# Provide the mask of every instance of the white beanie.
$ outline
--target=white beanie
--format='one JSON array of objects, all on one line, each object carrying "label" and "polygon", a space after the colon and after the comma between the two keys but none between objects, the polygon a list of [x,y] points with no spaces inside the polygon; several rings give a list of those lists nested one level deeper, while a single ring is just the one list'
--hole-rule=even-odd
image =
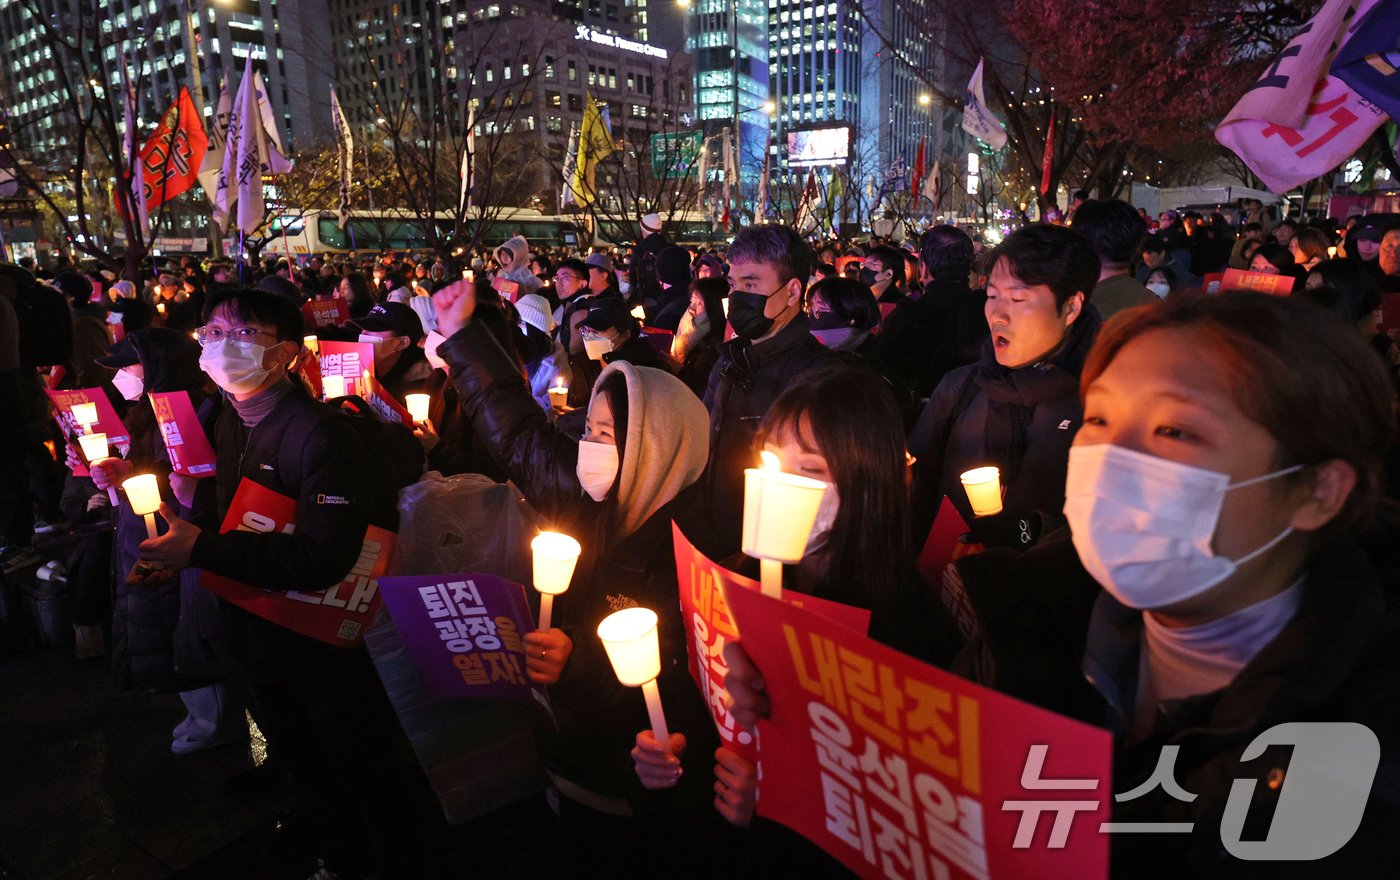
[{"label": "white beanie", "polygon": [[521,297],[515,302],[515,306],[520,315],[522,320],[544,333],[549,334],[554,330],[554,323],[548,300],[540,294],[528,294]]}]

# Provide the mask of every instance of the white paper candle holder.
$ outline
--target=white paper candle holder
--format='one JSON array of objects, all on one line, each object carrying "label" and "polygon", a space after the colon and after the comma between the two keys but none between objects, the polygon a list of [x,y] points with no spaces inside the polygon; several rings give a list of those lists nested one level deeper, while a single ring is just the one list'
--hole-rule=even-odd
[{"label": "white paper candle holder", "polygon": [[533,570],[533,582],[537,591],[541,593],[541,605],[539,629],[546,630],[551,626],[553,597],[566,591],[570,584],[581,549],[579,542],[569,536],[554,532],[542,532],[532,540]]}]

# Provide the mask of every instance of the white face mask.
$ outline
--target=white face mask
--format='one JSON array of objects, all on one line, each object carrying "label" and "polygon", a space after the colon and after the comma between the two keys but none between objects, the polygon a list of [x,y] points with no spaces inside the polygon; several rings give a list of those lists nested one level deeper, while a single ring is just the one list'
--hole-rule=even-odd
[{"label": "white face mask", "polygon": [[122,323],[123,313],[116,311],[109,311],[106,317],[106,323],[114,325],[119,325]]},{"label": "white face mask", "polygon": [[1141,610],[1167,607],[1204,593],[1233,575],[1239,566],[1268,551],[1294,530],[1290,526],[1256,550],[1234,561],[1214,554],[1211,544],[1227,491],[1302,470],[1301,464],[1232,485],[1228,475],[1174,462],[1109,444],[1071,447],[1069,456],[1064,510],[1081,563],[1109,594],[1126,606]]},{"label": "white face mask", "polygon": [[1162,281],[1157,283],[1149,283],[1144,286],[1160,299],[1164,299],[1170,292],[1170,285]]},{"label": "white face mask", "polygon": [[592,360],[602,361],[604,355],[613,350],[613,340],[603,336],[588,336],[584,338],[584,344],[587,357]]},{"label": "white face mask", "polygon": [[113,385],[123,398],[129,401],[137,401],[141,396],[144,389],[144,380],[124,368],[117,371],[112,380]]},{"label": "white face mask", "polygon": [[619,292],[626,296],[630,291],[631,287],[630,282],[621,279],[618,283]]},{"label": "white face mask", "polygon": [[616,445],[580,439],[576,474],[583,489],[593,500],[601,502],[615,483],[619,469],[618,451]]},{"label": "white face mask", "polygon": [[840,502],[839,495],[834,484],[826,483],[827,488],[822,497],[804,555],[809,555],[823,548],[828,542],[839,510]]},{"label": "white face mask", "polygon": [[447,339],[434,330],[427,333],[424,346],[424,352],[430,364],[434,369],[447,370],[447,363],[438,356],[438,348]]},{"label": "white face mask", "polygon": [[270,370],[262,366],[267,347],[252,343],[225,338],[202,347],[199,362],[201,369],[212,378],[219,387],[232,394],[240,394],[252,392],[263,385],[271,374]]}]

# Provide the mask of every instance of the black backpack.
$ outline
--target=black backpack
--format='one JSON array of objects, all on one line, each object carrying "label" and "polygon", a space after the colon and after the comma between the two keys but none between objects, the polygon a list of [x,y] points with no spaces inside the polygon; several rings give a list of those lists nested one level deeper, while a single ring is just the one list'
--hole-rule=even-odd
[{"label": "black backpack", "polygon": [[336,402],[340,411],[348,416],[356,431],[378,461],[384,464],[389,483],[395,493],[420,480],[424,472],[426,459],[422,444],[412,431],[400,422],[382,421],[360,396],[348,396]]},{"label": "black backpack", "polygon": [[44,284],[32,283],[18,287],[15,299],[15,309],[18,320],[21,365],[26,369],[62,365],[71,361],[73,350],[73,317],[67,301],[61,292]]}]

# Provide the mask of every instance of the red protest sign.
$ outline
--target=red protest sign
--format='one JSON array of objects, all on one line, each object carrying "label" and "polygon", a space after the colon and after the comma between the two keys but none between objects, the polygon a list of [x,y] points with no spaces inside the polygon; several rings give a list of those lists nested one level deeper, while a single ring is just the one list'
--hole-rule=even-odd
[{"label": "red protest sign", "polygon": [[1220,293],[1223,273],[1210,273],[1202,276],[1202,282],[1201,289],[1204,294],[1213,295]]},{"label": "red protest sign", "polygon": [[1389,333],[1394,330],[1400,329],[1400,293],[1383,293],[1380,312],[1379,329],[1383,332]]},{"label": "red protest sign", "polygon": [[390,422],[399,421],[411,429],[415,426],[412,416],[400,402],[371,375],[361,376],[362,384],[360,394],[375,414],[381,421]]},{"label": "red protest sign", "polygon": [[302,311],[304,319],[308,327],[318,328],[343,325],[350,320],[348,304],[345,300],[330,298],[319,298],[307,302],[302,305]]},{"label": "red protest sign", "polygon": [[308,351],[297,359],[296,371],[307,384],[311,391],[312,396],[319,398],[323,396],[323,388],[319,357],[314,351]]},{"label": "red protest sign", "polygon": [[1107,878],[1109,838],[1099,830],[1109,813],[1112,738],[1108,732],[991,691],[924,664],[812,614],[747,590],[725,591],[744,648],[763,674],[772,718],[760,722],[759,813],[796,830],[863,877],[978,878]]},{"label": "red protest sign", "polygon": [[[337,646],[352,647],[362,644],[364,631],[373,622],[381,602],[377,580],[386,572],[395,547],[396,535],[376,526],[370,526],[364,538],[360,557],[342,582],[324,590],[313,592],[262,590],[206,571],[201,574],[201,585],[222,598],[268,621],[308,637]],[[240,483],[221,527],[221,534],[236,530],[263,533],[292,533],[295,528],[296,501],[244,478]]]},{"label": "red protest sign", "polygon": [[[109,447],[117,457],[125,457],[130,450],[130,435],[101,388],[65,390],[45,389],[55,408],[55,418],[64,434],[74,442],[79,435],[86,433],[106,433]],[[73,406],[90,403],[95,406],[97,420],[86,432],[73,416]],[[85,466],[80,465],[73,470],[75,476],[88,476],[89,472]]]},{"label": "red protest sign", "polygon": [[1279,296],[1287,296],[1291,293],[1295,279],[1289,276],[1233,269],[1226,269],[1222,275],[1219,292],[1246,290]]},{"label": "red protest sign", "polygon": [[960,577],[957,573],[954,564],[958,559],[984,551],[983,544],[961,544],[960,537],[969,531],[969,527],[949,498],[945,496],[924,546],[916,561],[916,568],[923,580],[936,590],[942,602],[954,616],[960,631],[965,638],[971,638],[976,630],[975,616]]},{"label": "red protest sign", "polygon": [[365,375],[373,376],[374,364],[374,347],[372,343],[324,340],[319,343],[319,362],[321,377],[339,376],[345,379],[345,394],[364,396],[366,389]]},{"label": "red protest sign", "polygon": [[520,286],[518,282],[505,279],[498,277],[492,279],[491,286],[499,293],[502,298],[514,303],[516,300],[519,292]]},{"label": "red protest sign", "polygon": [[[691,674],[704,697],[726,747],[752,761],[756,759],[756,743],[751,734],[736,725],[726,706],[727,695],[723,681],[728,669],[723,657],[724,645],[738,638],[738,633],[725,601],[725,590],[760,590],[757,582],[717,565],[693,547],[673,521],[673,532],[682,614],[686,630],[688,663]],[[867,633],[870,620],[870,611],[786,590],[782,600],[796,607],[802,607],[854,632]]]},{"label": "red protest sign", "polygon": [[184,391],[169,392],[152,392],[148,394],[174,472],[191,477],[206,477],[214,474],[217,459],[205,432],[196,415],[188,393]]}]

